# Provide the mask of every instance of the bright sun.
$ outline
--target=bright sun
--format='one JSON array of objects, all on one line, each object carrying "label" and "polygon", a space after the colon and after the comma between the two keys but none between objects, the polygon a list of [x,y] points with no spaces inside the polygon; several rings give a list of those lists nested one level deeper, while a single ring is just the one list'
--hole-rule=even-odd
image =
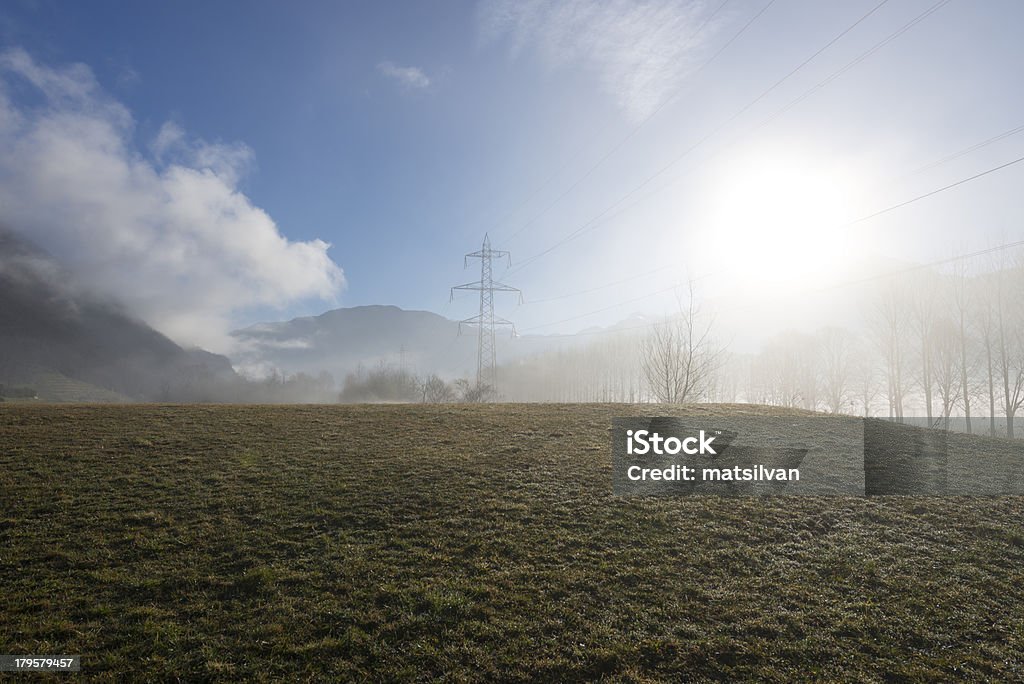
[{"label": "bright sun", "polygon": [[847,174],[774,154],[733,166],[721,178],[709,196],[699,243],[700,255],[716,255],[711,261],[727,280],[746,289],[760,286],[773,288],[784,284],[812,287],[825,281],[849,265],[853,249],[852,231],[845,225],[851,218],[854,186]]}]

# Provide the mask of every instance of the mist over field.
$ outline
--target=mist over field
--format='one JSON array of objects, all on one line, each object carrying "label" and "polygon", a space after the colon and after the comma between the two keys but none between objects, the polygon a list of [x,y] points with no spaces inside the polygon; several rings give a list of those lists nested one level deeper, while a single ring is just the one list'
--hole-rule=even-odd
[{"label": "mist over field", "polygon": [[[864,416],[917,417],[945,422],[956,417],[971,432],[1013,435],[1012,427],[1024,401],[1024,281],[1024,248],[977,257],[984,269],[971,269],[955,258],[933,266],[911,266],[857,283],[863,294],[846,322],[758,333],[764,339],[751,351],[721,323],[713,302],[698,302],[695,287],[676,289],[678,311],[664,316],[635,316],[615,325],[569,336],[532,334],[495,337],[501,351],[494,378],[477,400],[561,402],[755,403]],[[480,384],[474,374],[479,332],[435,313],[380,306],[342,308],[285,322],[259,323],[231,332],[235,352],[230,357],[179,346],[134,316],[122,303],[82,286],[52,257],[11,232],[5,232],[0,272],[3,281],[2,384],[28,396],[52,401],[357,402],[446,402],[471,400]]]},{"label": "mist over field", "polygon": [[459,0],[447,3],[200,2],[146,3],[9,0],[0,10],[0,671],[70,670],[97,681],[1011,681],[1023,678],[1024,254],[1023,5],[1015,0],[855,0],[838,4],[795,0]]},{"label": "mist over field", "polygon": [[[263,116],[210,119],[211,132],[146,98],[152,86],[132,64],[45,57],[32,49],[31,9],[7,12],[4,25],[11,43],[0,56],[3,260],[6,312],[2,384],[47,401],[382,402],[459,401],[748,402],[867,416],[990,417],[986,432],[1006,432],[1024,401],[1024,323],[1019,208],[1012,200],[1021,129],[1012,122],[1016,95],[989,78],[960,86],[989,105],[980,113],[940,83],[905,82],[920,59],[942,60],[937,47],[987,40],[987,52],[948,67],[949,75],[974,68],[999,73],[1011,48],[993,10],[973,12],[945,1],[917,8],[881,3],[854,10],[666,2],[608,7],[482,2],[471,14],[475,68],[410,63],[394,55],[376,58],[362,77],[366,111],[387,111],[380,145],[347,139],[368,128],[360,118],[317,136],[351,146],[351,155],[323,157],[350,185],[338,200],[348,213],[340,225],[327,227],[321,200],[270,189],[277,175],[297,168],[287,155],[261,159],[258,141],[271,140],[281,107],[264,105]],[[469,76],[493,64],[523,72],[507,82],[526,102],[560,102],[571,113],[538,130],[534,144],[494,145],[495,179],[471,172],[452,193],[454,176],[436,176],[434,196],[409,185],[433,154],[456,149],[458,121],[488,120],[514,137],[541,113],[520,122],[465,99],[485,87]],[[398,164],[407,170],[388,192],[407,192],[405,205],[464,216],[431,242],[388,202],[364,206],[363,190]],[[815,49],[799,60],[795,48],[754,66],[742,58],[782,36]],[[904,108],[944,97],[926,126]],[[479,158],[453,153],[453,169],[472,169]],[[574,89],[555,95],[541,86],[573,82]],[[527,181],[521,193],[509,177],[516,169]],[[877,117],[879,102],[906,103]],[[549,141],[556,122],[573,133]],[[734,95],[718,88],[715,79],[737,83]],[[468,141],[485,135],[472,126],[460,131]],[[492,207],[474,206],[468,198],[493,197]],[[953,40],[951,26],[972,28]],[[791,24],[804,11],[808,29]],[[355,107],[347,99],[321,107]],[[414,130],[426,148],[409,145]]]}]

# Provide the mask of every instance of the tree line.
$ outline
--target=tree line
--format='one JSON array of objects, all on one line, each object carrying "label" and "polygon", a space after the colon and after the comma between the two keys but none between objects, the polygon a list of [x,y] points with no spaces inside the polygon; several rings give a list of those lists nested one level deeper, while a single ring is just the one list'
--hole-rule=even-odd
[{"label": "tree line", "polygon": [[702,313],[692,293],[680,298],[678,313],[638,331],[614,332],[584,344],[517,360],[498,369],[500,394],[509,401],[547,401],[699,403],[703,402],[756,403],[866,416],[884,416],[899,420],[916,416],[946,428],[956,416],[969,432],[1016,436],[1015,425],[1024,403],[1024,252],[1006,253],[972,271],[963,260],[951,260],[946,268],[917,268],[870,282],[870,294],[856,327],[826,326],[814,331],[788,331],[773,337],[755,354],[731,353],[715,337],[714,317]]}]

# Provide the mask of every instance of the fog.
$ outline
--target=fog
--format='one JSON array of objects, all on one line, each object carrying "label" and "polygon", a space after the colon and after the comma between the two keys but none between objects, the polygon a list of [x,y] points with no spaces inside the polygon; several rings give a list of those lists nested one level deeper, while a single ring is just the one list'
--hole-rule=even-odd
[{"label": "fog", "polygon": [[832,312],[850,324],[795,328],[772,335],[754,352],[730,348],[729,339],[716,324],[715,310],[701,310],[696,300],[680,297],[680,311],[667,319],[624,332],[592,335],[593,339],[572,348],[504,365],[500,373],[502,393],[509,399],[532,401],[640,401],[756,403],[856,415],[901,418],[920,417],[935,425],[957,416],[966,430],[981,433],[1013,432],[1013,422],[1024,402],[1024,252],[1018,246],[968,258],[955,257],[932,265],[920,265],[850,284],[860,292],[855,308]]}]

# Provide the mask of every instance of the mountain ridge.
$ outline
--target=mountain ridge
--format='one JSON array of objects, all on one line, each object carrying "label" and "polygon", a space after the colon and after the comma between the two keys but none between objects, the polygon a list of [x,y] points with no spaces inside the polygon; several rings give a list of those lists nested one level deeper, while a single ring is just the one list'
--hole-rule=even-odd
[{"label": "mountain ridge", "polygon": [[[475,329],[463,327],[459,335],[459,323],[434,312],[416,309],[405,309],[391,304],[373,304],[331,309],[315,316],[298,317],[285,321],[257,323],[231,332],[240,349],[232,356],[239,368],[264,369],[272,368],[287,373],[307,373],[330,372],[339,380],[363,367],[379,363],[405,366],[421,374],[436,374],[447,379],[470,377],[475,373],[477,337]],[[528,355],[562,347],[569,343],[564,336],[531,335],[515,337],[497,332],[498,363],[510,362]]]},{"label": "mountain ridge", "polygon": [[75,400],[84,395],[99,401],[145,401],[183,399],[183,385],[214,380],[230,381],[237,378],[229,358],[199,349],[185,349],[107,299],[75,292],[69,284],[74,280],[46,253],[8,231],[0,230],[0,382],[10,385],[38,384],[54,388],[41,398],[53,401]]}]

